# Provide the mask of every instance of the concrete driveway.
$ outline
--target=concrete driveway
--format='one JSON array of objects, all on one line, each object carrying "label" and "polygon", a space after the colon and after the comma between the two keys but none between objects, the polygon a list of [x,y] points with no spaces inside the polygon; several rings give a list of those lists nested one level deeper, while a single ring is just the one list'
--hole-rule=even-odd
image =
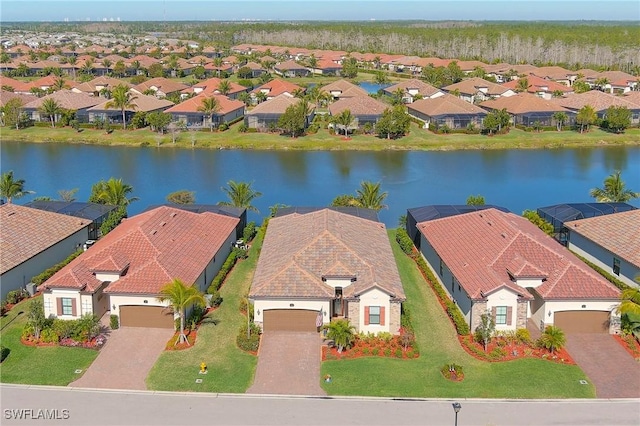
[{"label": "concrete driveway", "polygon": [[610,334],[567,334],[566,348],[573,359],[586,374],[596,388],[596,394],[598,398],[640,398],[640,364],[623,348],[615,340]]},{"label": "concrete driveway", "polygon": [[253,385],[248,389],[247,393],[258,394],[306,395],[326,395],[320,384],[321,342],[321,338],[317,332],[303,332],[269,331],[262,335],[258,357],[258,362]]},{"label": "concrete driveway", "polygon": [[172,329],[124,327],[119,329],[111,331],[107,342],[96,359],[86,371],[81,378],[71,383],[70,387],[146,390],[145,380],[150,370],[165,347],[167,342],[174,333]]}]

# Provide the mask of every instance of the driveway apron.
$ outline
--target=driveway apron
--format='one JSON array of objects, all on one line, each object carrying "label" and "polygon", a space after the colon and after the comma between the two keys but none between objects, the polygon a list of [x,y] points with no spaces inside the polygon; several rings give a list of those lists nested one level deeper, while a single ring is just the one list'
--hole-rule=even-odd
[{"label": "driveway apron", "polygon": [[320,384],[321,340],[317,332],[266,331],[262,336],[258,357],[258,362],[254,382],[247,392],[254,394],[311,395],[326,395]]},{"label": "driveway apron", "polygon": [[640,364],[608,334],[567,334],[566,348],[573,359],[584,372],[595,386],[597,398],[640,398]]},{"label": "driveway apron", "polygon": [[170,329],[152,328],[125,327],[111,331],[110,336],[98,356],[81,378],[73,382],[69,386],[74,387],[120,389],[146,390],[145,380],[150,370],[157,360],[174,332]]}]

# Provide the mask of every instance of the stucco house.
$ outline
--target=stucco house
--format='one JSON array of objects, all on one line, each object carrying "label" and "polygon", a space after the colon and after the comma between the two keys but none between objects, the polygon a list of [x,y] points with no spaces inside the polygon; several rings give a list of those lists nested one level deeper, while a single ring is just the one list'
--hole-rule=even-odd
[{"label": "stucco house", "polygon": [[328,109],[331,116],[337,116],[346,110],[350,111],[354,119],[354,125],[360,127],[367,123],[375,124],[381,118],[384,111],[391,108],[390,105],[384,103],[367,95],[368,96],[360,96],[341,98],[337,101],[329,105]]},{"label": "stucco house", "polygon": [[343,79],[341,79],[321,87],[321,90],[332,96],[333,99],[335,100],[353,97],[357,97],[368,96],[368,92],[363,88],[348,81]]},{"label": "stucco house", "polygon": [[[163,112],[171,114],[173,121],[183,121],[190,128],[200,128],[209,126],[210,124],[216,127],[223,123],[228,123],[244,115],[245,105],[242,101],[231,99],[224,95],[207,93],[201,93],[167,109]],[[218,108],[212,115],[206,114],[201,110],[203,102],[205,98],[213,98],[217,100]]]},{"label": "stucco house", "polygon": [[421,99],[407,105],[408,114],[424,122],[424,126],[427,127],[431,124],[435,126],[447,126],[451,129],[464,129],[471,125],[480,128],[483,126],[483,121],[488,112],[479,107],[450,94],[445,95],[431,99]]},{"label": "stucco house", "polygon": [[553,115],[558,112],[563,112],[567,115],[568,121],[563,125],[569,125],[575,121],[575,113],[572,111],[557,104],[550,100],[542,99],[534,95],[527,93],[521,93],[508,97],[501,97],[485,101],[479,104],[480,107],[490,111],[498,111],[504,109],[510,114],[513,125],[533,126],[537,123],[543,126],[556,126],[556,121]]},{"label": "stucco house", "polygon": [[620,321],[616,309],[619,303],[620,290],[603,278],[553,239],[523,217],[493,209],[488,209],[419,223],[417,227],[421,235],[420,251],[454,302],[458,305],[473,331],[478,327],[482,313],[490,313],[493,317],[498,331],[525,328],[542,330],[548,325],[556,325],[566,333],[614,333],[619,331]]},{"label": "stucco house", "polygon": [[304,66],[297,63],[293,60],[283,62],[276,64],[273,68],[275,73],[284,77],[305,77],[309,75],[310,71]]},{"label": "stucco house", "polygon": [[630,286],[640,287],[640,283],[634,280],[640,276],[640,208],[627,211],[567,222],[565,224],[568,233],[567,244],[568,248],[615,276],[620,280]]},{"label": "stucco house", "polygon": [[[276,126],[280,118],[286,111],[288,107],[296,105],[301,100],[286,93],[283,93],[258,105],[245,113],[244,121],[248,128],[267,129],[271,126]],[[305,128],[312,122],[315,115],[315,105],[309,103],[310,113],[307,117]]]},{"label": "stucco house", "polygon": [[417,79],[410,79],[408,80],[404,80],[399,83],[390,86],[383,89],[384,93],[390,96],[395,95],[396,91],[401,90],[403,94],[402,99],[403,103],[408,104],[412,103],[416,98],[423,99],[431,99],[436,98],[445,94],[443,91],[427,83]]},{"label": "stucco house", "polygon": [[607,111],[609,107],[620,107],[628,109],[631,113],[631,125],[637,125],[640,121],[640,102],[635,102],[631,97],[623,96],[618,96],[596,90],[592,90],[584,93],[570,95],[563,97],[551,99],[551,101],[561,106],[570,110],[576,115],[582,107],[587,105],[591,106],[595,111],[599,119],[605,119]]},{"label": "stucco house", "polygon": [[9,291],[24,288],[34,276],[62,261],[81,247],[88,240],[88,229],[92,221],[9,203],[0,205],[0,278],[1,298],[4,299]]},{"label": "stucco house", "polygon": [[94,314],[100,317],[108,311],[114,315],[119,315],[120,326],[163,328],[174,328],[174,317],[167,302],[160,302],[157,298],[162,287],[176,278],[205,292],[227,257],[236,238],[236,225],[240,219],[208,212],[195,213],[171,207],[163,206],[124,220],[121,224],[41,285],[46,316],[53,316],[63,319],[76,319],[85,314]]},{"label": "stucco house", "polygon": [[516,92],[499,84],[488,81],[478,77],[466,79],[442,88],[448,93],[456,93],[459,98],[470,103],[476,103],[503,96],[506,97],[513,96]]},{"label": "stucco house", "polygon": [[[23,106],[23,110],[32,120],[49,122],[51,117],[41,112],[41,108],[44,102],[48,100],[53,100],[59,105],[61,109],[74,111],[76,120],[82,123],[89,121],[89,115],[88,109],[104,102],[104,98],[97,97],[84,93],[77,93],[67,89],[63,89],[32,101]],[[60,112],[55,119],[57,123],[62,113]]]},{"label": "stucco house", "polygon": [[318,327],[330,322],[332,318],[345,318],[360,332],[389,332],[398,335],[400,326],[401,303],[406,300],[385,227],[382,223],[367,217],[360,217],[356,211],[321,208],[299,213],[295,212],[275,217],[270,220],[249,294],[254,304],[254,321],[266,331],[278,330],[295,331],[317,331]]},{"label": "stucco house", "polygon": [[[128,124],[136,112],[143,112],[148,113],[158,111],[162,111],[174,105],[174,103],[165,99],[159,99],[154,96],[140,94],[136,94],[132,93],[131,100],[131,107],[125,108],[125,119]],[[97,119],[101,119],[105,121],[122,124],[122,111],[110,105],[110,100],[100,99],[104,102],[87,109],[89,116],[89,121],[93,122]]]}]

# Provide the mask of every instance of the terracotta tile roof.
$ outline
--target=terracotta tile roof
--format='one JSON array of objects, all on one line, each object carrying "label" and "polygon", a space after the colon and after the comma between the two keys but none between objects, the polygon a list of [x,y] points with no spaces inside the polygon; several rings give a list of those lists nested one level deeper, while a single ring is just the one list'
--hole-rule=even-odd
[{"label": "terracotta tile roof", "polygon": [[322,276],[332,276],[355,275],[356,281],[344,289],[344,297],[356,297],[368,289],[376,286],[400,300],[406,299],[404,293],[385,227],[381,223],[326,209],[303,214],[295,213],[271,219],[267,231],[250,291],[250,297],[334,298],[334,289],[323,282]]},{"label": "terracotta tile roof", "polygon": [[552,80],[562,80],[567,79],[571,76],[576,76],[578,72],[574,71],[568,70],[559,66],[547,66],[543,67],[539,67],[530,73],[542,78],[548,78]]},{"label": "terracotta tile roof", "polygon": [[20,93],[11,92],[0,90],[0,108],[7,104],[6,103],[15,98],[20,99],[23,105],[35,100],[38,99],[35,95]]},{"label": "terracotta tile roof", "polygon": [[148,90],[161,91],[166,94],[168,94],[176,92],[181,91],[189,87],[189,86],[180,82],[161,77],[153,78],[137,85],[132,88],[134,90],[140,93],[142,93]]},{"label": "terracotta tile roof", "polygon": [[106,293],[158,294],[163,285],[178,277],[188,284],[194,283],[231,234],[235,233],[235,228],[240,219],[208,212],[202,213],[194,213],[166,206],[157,208],[124,220],[119,226],[97,242],[91,248],[62,269],[43,284],[41,288],[73,288],[93,292],[103,284],[96,277],[93,272],[108,272],[119,273],[126,270],[122,277],[108,285]]},{"label": "terracotta tile roof", "polygon": [[[0,273],[4,273],[68,237],[89,225],[91,221],[14,204],[1,204],[0,209],[0,222],[1,226],[0,239]],[[69,250],[74,249],[69,246]]]},{"label": "terracotta tile roof", "polygon": [[500,96],[509,90],[513,90],[502,85],[488,81],[478,77],[466,79],[442,88],[450,93],[451,91],[458,90],[460,94],[473,95],[481,91],[490,96]]},{"label": "terracotta tile roof", "polygon": [[401,89],[406,92],[410,91],[417,90],[418,94],[424,97],[430,97],[439,92],[441,92],[441,90],[427,83],[417,79],[410,79],[408,80],[404,80],[401,82],[388,87],[384,89],[385,92],[391,94],[395,92],[396,90]]},{"label": "terracotta tile roof", "polygon": [[6,86],[14,88],[14,92],[21,92],[26,91],[28,93],[29,89],[25,83],[21,81],[8,77],[1,75],[0,76],[0,87],[2,86]]},{"label": "terracotta tile roof", "polygon": [[640,209],[624,212],[616,213],[573,221],[565,222],[565,226],[570,229],[570,232],[579,234],[592,241],[610,252],[623,258],[640,269]]},{"label": "terracotta tile roof", "polygon": [[576,71],[576,75],[580,75],[584,76],[581,78],[586,79],[597,79],[600,73],[596,71],[591,69],[584,68]]},{"label": "terracotta tile roof", "polygon": [[254,93],[258,93],[265,90],[268,97],[275,97],[281,94],[286,93],[293,94],[297,90],[304,89],[304,88],[293,83],[279,79],[274,79],[258,87],[251,92]]},{"label": "terracotta tile roof", "polygon": [[476,114],[487,115],[486,111],[479,107],[463,100],[458,97],[448,94],[431,99],[421,99],[406,106],[410,110],[414,110],[423,114],[433,117],[444,115],[459,114]]},{"label": "terracotta tile roof", "polygon": [[33,109],[39,109],[45,100],[52,99],[56,101],[62,108],[70,110],[77,110],[89,108],[101,103],[105,100],[104,99],[92,96],[85,93],[79,93],[68,90],[60,90],[58,91],[40,98],[36,99],[23,106],[26,108]]},{"label": "terracotta tile roof", "polygon": [[145,55],[137,55],[129,59],[125,62],[129,66],[131,66],[133,62],[138,61],[143,68],[147,68],[152,65],[160,62],[159,60],[149,56]]},{"label": "terracotta tile roof", "polygon": [[617,300],[620,291],[577,258],[570,252],[523,217],[493,209],[479,211],[420,223],[417,227],[456,277],[472,299],[477,300],[494,291],[505,286],[529,300],[532,294],[512,281],[509,272],[534,277],[544,274],[547,278],[535,291],[545,299],[598,299]]},{"label": "terracotta tile roof", "polygon": [[596,90],[592,90],[584,93],[567,95],[566,97],[550,99],[552,102],[569,109],[577,111],[586,105],[590,105],[594,110],[598,112],[607,110],[610,106],[620,106],[625,107],[631,110],[640,110],[640,105],[625,97],[617,96]]},{"label": "terracotta tile roof", "polygon": [[201,93],[201,94],[186,100],[169,108],[164,111],[166,113],[203,113],[198,109],[202,104],[203,99],[210,97],[214,98],[218,101],[219,109],[216,113],[216,115],[224,115],[232,111],[235,111],[239,109],[244,109],[245,105],[242,101],[231,99],[226,96],[217,94]]},{"label": "terracotta tile roof", "polygon": [[[139,111],[148,112],[165,109],[175,104],[174,103],[165,99],[159,99],[154,96],[150,96],[146,95],[133,93],[131,98],[131,102],[134,106],[133,108],[129,108],[125,110],[135,112]],[[90,111],[96,111],[119,110],[115,107],[107,108],[107,105],[111,100],[105,100],[101,103],[88,109]]]},{"label": "terracotta tile roof", "polygon": [[[533,75],[529,75],[525,77],[528,83],[528,93],[551,93],[557,90],[566,93],[573,92],[573,89],[563,84],[550,80],[546,80],[540,77]],[[518,80],[510,80],[510,81],[502,84],[503,87],[511,89],[515,91],[518,86]]]},{"label": "terracotta tile roof", "polygon": [[456,60],[450,60],[453,61],[451,62],[456,61],[458,66],[460,67],[462,71],[472,71],[477,67],[484,69],[486,68],[487,64],[483,62],[475,60],[466,61]]},{"label": "terracotta tile roof", "polygon": [[633,82],[638,81],[638,77],[627,73],[622,71],[605,71],[600,73],[598,77],[608,79],[610,82],[619,81]]},{"label": "terracotta tile roof", "polygon": [[[25,82],[20,89],[23,90],[29,90],[32,88],[49,88],[54,85],[56,81],[59,77],[56,76],[52,74],[29,82]],[[71,88],[77,85],[76,81],[65,79],[64,81],[66,86]]]},{"label": "terracotta tile roof", "polygon": [[[197,93],[195,94],[205,93],[210,94],[214,94],[217,90],[220,84],[223,79],[213,77],[198,83],[181,91],[181,93],[185,94]],[[247,90],[247,88],[234,82],[229,81],[231,90],[230,89],[229,95],[242,92]]]},{"label": "terracotta tile roof", "polygon": [[508,97],[501,97],[483,102],[478,105],[484,108],[494,110],[500,110],[504,108],[511,114],[521,114],[529,112],[569,112],[569,110],[550,101],[544,100],[537,96],[526,93],[521,93]]},{"label": "terracotta tile roof", "polygon": [[251,61],[252,62],[248,62],[243,66],[250,68],[250,69],[255,71],[259,70],[263,70],[263,66],[255,62]]},{"label": "terracotta tile roof", "polygon": [[275,69],[286,71],[289,70],[293,70],[308,69],[304,66],[299,64],[292,60],[282,62],[274,66]]},{"label": "terracotta tile roof", "polygon": [[[296,104],[300,99],[283,93],[258,105],[251,110],[246,112],[247,116],[259,114],[284,114],[288,107]],[[315,105],[308,103],[311,110],[315,110]]]},{"label": "terracotta tile roof", "polygon": [[346,80],[341,79],[321,87],[322,91],[329,93],[335,92],[339,94],[338,97],[368,96],[368,92],[364,89]]},{"label": "terracotta tile roof", "polygon": [[329,105],[328,109],[331,115],[338,115],[343,111],[349,109],[354,116],[364,116],[381,115],[387,109],[391,108],[391,106],[375,99],[367,95],[368,96],[361,96],[341,98],[341,99]]},{"label": "terracotta tile roof", "polygon": [[631,102],[636,105],[640,106],[640,91],[631,91],[623,95],[623,99],[625,99]]},{"label": "terracotta tile roof", "polygon": [[97,77],[87,82],[78,85],[71,90],[78,92],[83,92],[88,93],[99,92],[102,88],[106,88],[111,90],[119,85],[124,85],[130,88],[132,85],[123,80],[121,80],[109,77],[101,76],[102,77]]}]

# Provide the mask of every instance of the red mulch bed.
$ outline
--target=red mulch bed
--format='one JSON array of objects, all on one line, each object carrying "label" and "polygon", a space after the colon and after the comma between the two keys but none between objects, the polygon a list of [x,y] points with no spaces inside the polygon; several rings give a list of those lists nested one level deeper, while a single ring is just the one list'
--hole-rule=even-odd
[{"label": "red mulch bed", "polygon": [[[26,338],[21,337],[20,341],[24,346],[41,347],[59,346],[66,347],[80,347],[90,349],[100,349],[105,344],[98,344],[95,338],[90,341],[86,342],[78,342],[71,339],[63,339],[59,342],[42,342],[32,337]],[[66,341],[69,344],[65,344]]]},{"label": "red mulch bed", "polygon": [[[574,361],[565,349],[555,350],[553,354],[549,351],[543,348],[537,348],[531,345],[517,342],[508,342],[501,338],[493,338],[491,342],[487,347],[486,353],[482,345],[474,341],[471,335],[466,336],[458,336],[461,345],[467,353],[477,359],[485,361],[496,362],[509,361],[524,358],[538,358],[569,365],[575,365]],[[502,354],[498,353],[500,349],[503,349]],[[500,347],[499,342],[504,345]],[[497,352],[491,355],[494,350]]]},{"label": "red mulch bed", "polygon": [[405,352],[402,347],[397,342],[397,338],[393,338],[390,342],[385,342],[381,340],[368,342],[362,339],[356,339],[353,346],[348,349],[343,349],[342,353],[338,353],[337,347],[330,348],[326,346],[322,346],[322,360],[350,359],[375,356],[402,359],[410,359],[419,357],[419,352],[409,346]]},{"label": "red mulch bed", "polygon": [[620,335],[613,335],[614,339],[636,360],[640,360],[640,343],[631,335],[622,336]]},{"label": "red mulch bed", "polygon": [[187,338],[188,344],[186,342],[182,343],[176,344],[175,343],[178,339],[180,332],[178,331],[170,338],[166,345],[165,350],[171,351],[176,350],[181,350],[186,349],[192,347],[195,343],[197,334],[197,330],[185,330],[185,334]]}]

